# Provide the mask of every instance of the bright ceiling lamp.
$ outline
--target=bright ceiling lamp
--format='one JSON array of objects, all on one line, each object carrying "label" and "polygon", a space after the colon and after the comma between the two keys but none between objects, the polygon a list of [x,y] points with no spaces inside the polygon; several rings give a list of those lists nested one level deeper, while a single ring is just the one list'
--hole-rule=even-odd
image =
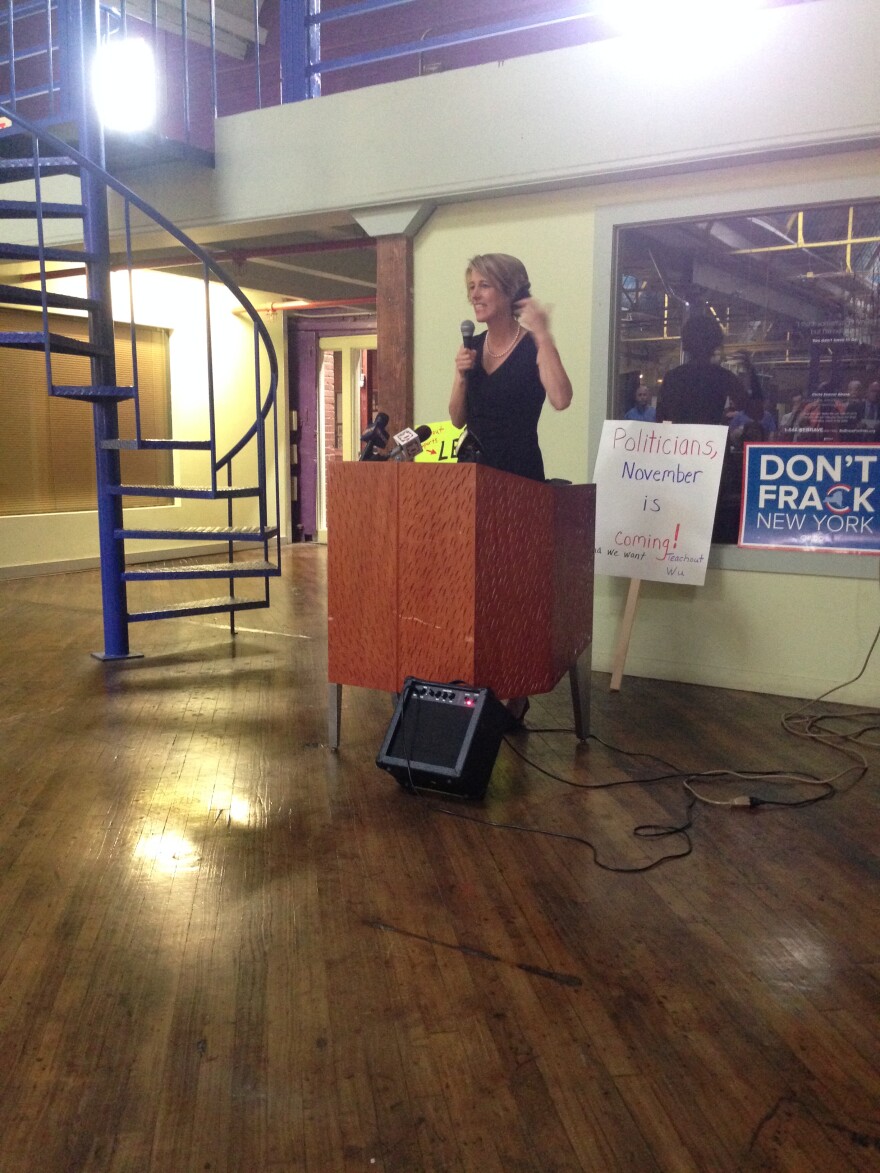
[{"label": "bright ceiling lamp", "polygon": [[145,40],[132,37],[110,36],[100,44],[95,56],[93,70],[93,93],[99,117],[105,129],[126,133],[134,133],[148,129],[156,119],[156,72],[152,49]]},{"label": "bright ceiling lamp", "polygon": [[649,39],[657,43],[684,42],[694,47],[709,48],[714,40],[736,33],[736,24],[764,5],[765,0],[600,0],[599,10],[603,19],[622,34],[643,40]]},{"label": "bright ceiling lamp", "polygon": [[767,15],[765,0],[599,0],[601,16],[607,25],[622,35],[607,42],[612,58],[618,58],[620,68],[641,71],[641,82],[650,85],[662,83],[666,91],[676,90],[686,92],[715,74],[726,72],[754,58],[770,31],[761,18]]}]

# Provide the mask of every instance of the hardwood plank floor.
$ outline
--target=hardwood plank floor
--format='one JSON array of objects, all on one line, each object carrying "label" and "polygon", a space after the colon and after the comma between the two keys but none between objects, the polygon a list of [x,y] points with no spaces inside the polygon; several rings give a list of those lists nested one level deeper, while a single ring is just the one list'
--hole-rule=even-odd
[{"label": "hardwood plank floor", "polygon": [[[235,639],[215,616],[135,626],[132,640],[145,659],[101,664],[88,655],[102,645],[97,572],[0,582],[0,794],[0,1173],[313,1173],[454,1171],[636,1173],[830,1173],[880,1169],[879,750],[868,748],[869,774],[827,802],[795,810],[695,807],[691,855],[646,872],[605,871],[593,861],[630,870],[686,848],[685,838],[634,837],[638,824],[683,824],[688,800],[679,779],[584,791],[537,772],[522,756],[584,788],[656,777],[669,767],[556,731],[572,725],[566,686],[533,701],[525,732],[502,745],[484,805],[411,797],[373,763],[391,714],[388,696],[346,688],[340,752],[326,749],[325,550],[303,545],[287,550],[270,610],[246,613]],[[843,762],[831,749],[791,738],[778,725],[791,700],[631,678],[614,695],[595,674],[593,729],[603,740],[693,770],[731,767],[837,773]],[[757,781],[734,788],[702,783],[710,796],[781,793]],[[441,813],[440,809],[589,841],[504,830]],[[167,598],[167,584],[139,584],[138,606]]]}]

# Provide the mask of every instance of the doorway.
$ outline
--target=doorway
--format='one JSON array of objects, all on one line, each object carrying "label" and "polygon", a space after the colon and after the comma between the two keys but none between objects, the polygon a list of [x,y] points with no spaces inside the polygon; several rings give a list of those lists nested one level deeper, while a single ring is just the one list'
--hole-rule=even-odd
[{"label": "doorway", "polygon": [[[346,433],[356,431],[355,416],[368,420],[375,411],[376,324],[374,316],[317,317],[289,314],[287,335],[290,408],[289,456],[290,462],[291,538],[293,542],[322,540],[326,529],[324,489],[327,459],[342,459],[346,448]],[[353,410],[353,382],[359,391],[360,411]],[[348,442],[348,451],[354,450],[365,423],[353,443]],[[341,395],[342,387],[348,387],[347,395]]]},{"label": "doorway", "polygon": [[360,450],[360,438],[376,411],[375,367],[376,339],[374,335],[322,335],[318,341],[318,467],[316,502],[318,541],[326,540],[326,480],[328,465],[344,460],[357,460]]}]

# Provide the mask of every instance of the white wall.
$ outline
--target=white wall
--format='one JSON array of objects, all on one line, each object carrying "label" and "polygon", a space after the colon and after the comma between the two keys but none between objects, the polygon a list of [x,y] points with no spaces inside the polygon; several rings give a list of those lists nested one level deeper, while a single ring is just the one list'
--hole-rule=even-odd
[{"label": "white wall", "polygon": [[[175,438],[208,438],[204,285],[200,280],[141,270],[135,273],[135,318],[140,324],[168,329],[173,434]],[[93,511],[0,517],[0,573],[20,573],[49,569],[69,569],[96,564],[98,553],[97,513]],[[223,286],[211,285],[212,338],[219,449],[223,451],[242,435],[255,417],[253,332],[250,321],[234,313],[239,304]],[[225,522],[224,502],[182,499],[170,507],[126,509],[126,524],[153,527],[206,526]],[[211,483],[207,453],[178,453],[175,457],[175,484],[204,485]],[[266,320],[281,362],[281,419],[287,418],[284,373],[283,323],[281,317]],[[118,322],[130,320],[126,274],[113,274],[114,316]],[[255,483],[253,448],[236,462],[235,483]],[[130,553],[179,554],[181,548],[158,542],[131,543]],[[243,525],[256,523],[256,503],[244,500],[236,506],[236,520]],[[85,292],[78,278],[54,283],[69,292]],[[284,492],[281,503],[287,507],[287,518],[282,517],[282,527],[289,533],[289,503]],[[266,301],[263,294],[251,293],[252,300]],[[79,409],[88,412],[90,407],[84,403]]]},{"label": "white wall", "polygon": [[185,168],[133,172],[127,179],[140,193],[184,228],[213,224],[235,224],[414,201],[447,201],[577,182],[605,183],[611,179],[700,166],[709,161],[746,159],[860,144],[880,137],[880,7],[875,0],[814,0],[757,12],[745,46],[728,55],[730,35],[676,63],[660,48],[646,60],[619,38],[221,119],[217,127],[215,172]]}]

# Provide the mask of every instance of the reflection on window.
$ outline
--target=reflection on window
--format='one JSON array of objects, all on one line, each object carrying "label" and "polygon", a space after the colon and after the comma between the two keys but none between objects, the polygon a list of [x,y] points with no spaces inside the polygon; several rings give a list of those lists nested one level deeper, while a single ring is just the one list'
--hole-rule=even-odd
[{"label": "reflection on window", "polygon": [[756,440],[799,443],[880,441],[880,201],[860,204],[781,209],[710,219],[656,223],[618,229],[616,244],[616,314],[611,417],[651,420],[665,373],[682,362],[681,328],[690,315],[712,315],[725,330],[724,350],[715,357],[738,377],[722,415],[729,428],[729,449],[719,502],[715,540],[735,541],[743,441]]}]

